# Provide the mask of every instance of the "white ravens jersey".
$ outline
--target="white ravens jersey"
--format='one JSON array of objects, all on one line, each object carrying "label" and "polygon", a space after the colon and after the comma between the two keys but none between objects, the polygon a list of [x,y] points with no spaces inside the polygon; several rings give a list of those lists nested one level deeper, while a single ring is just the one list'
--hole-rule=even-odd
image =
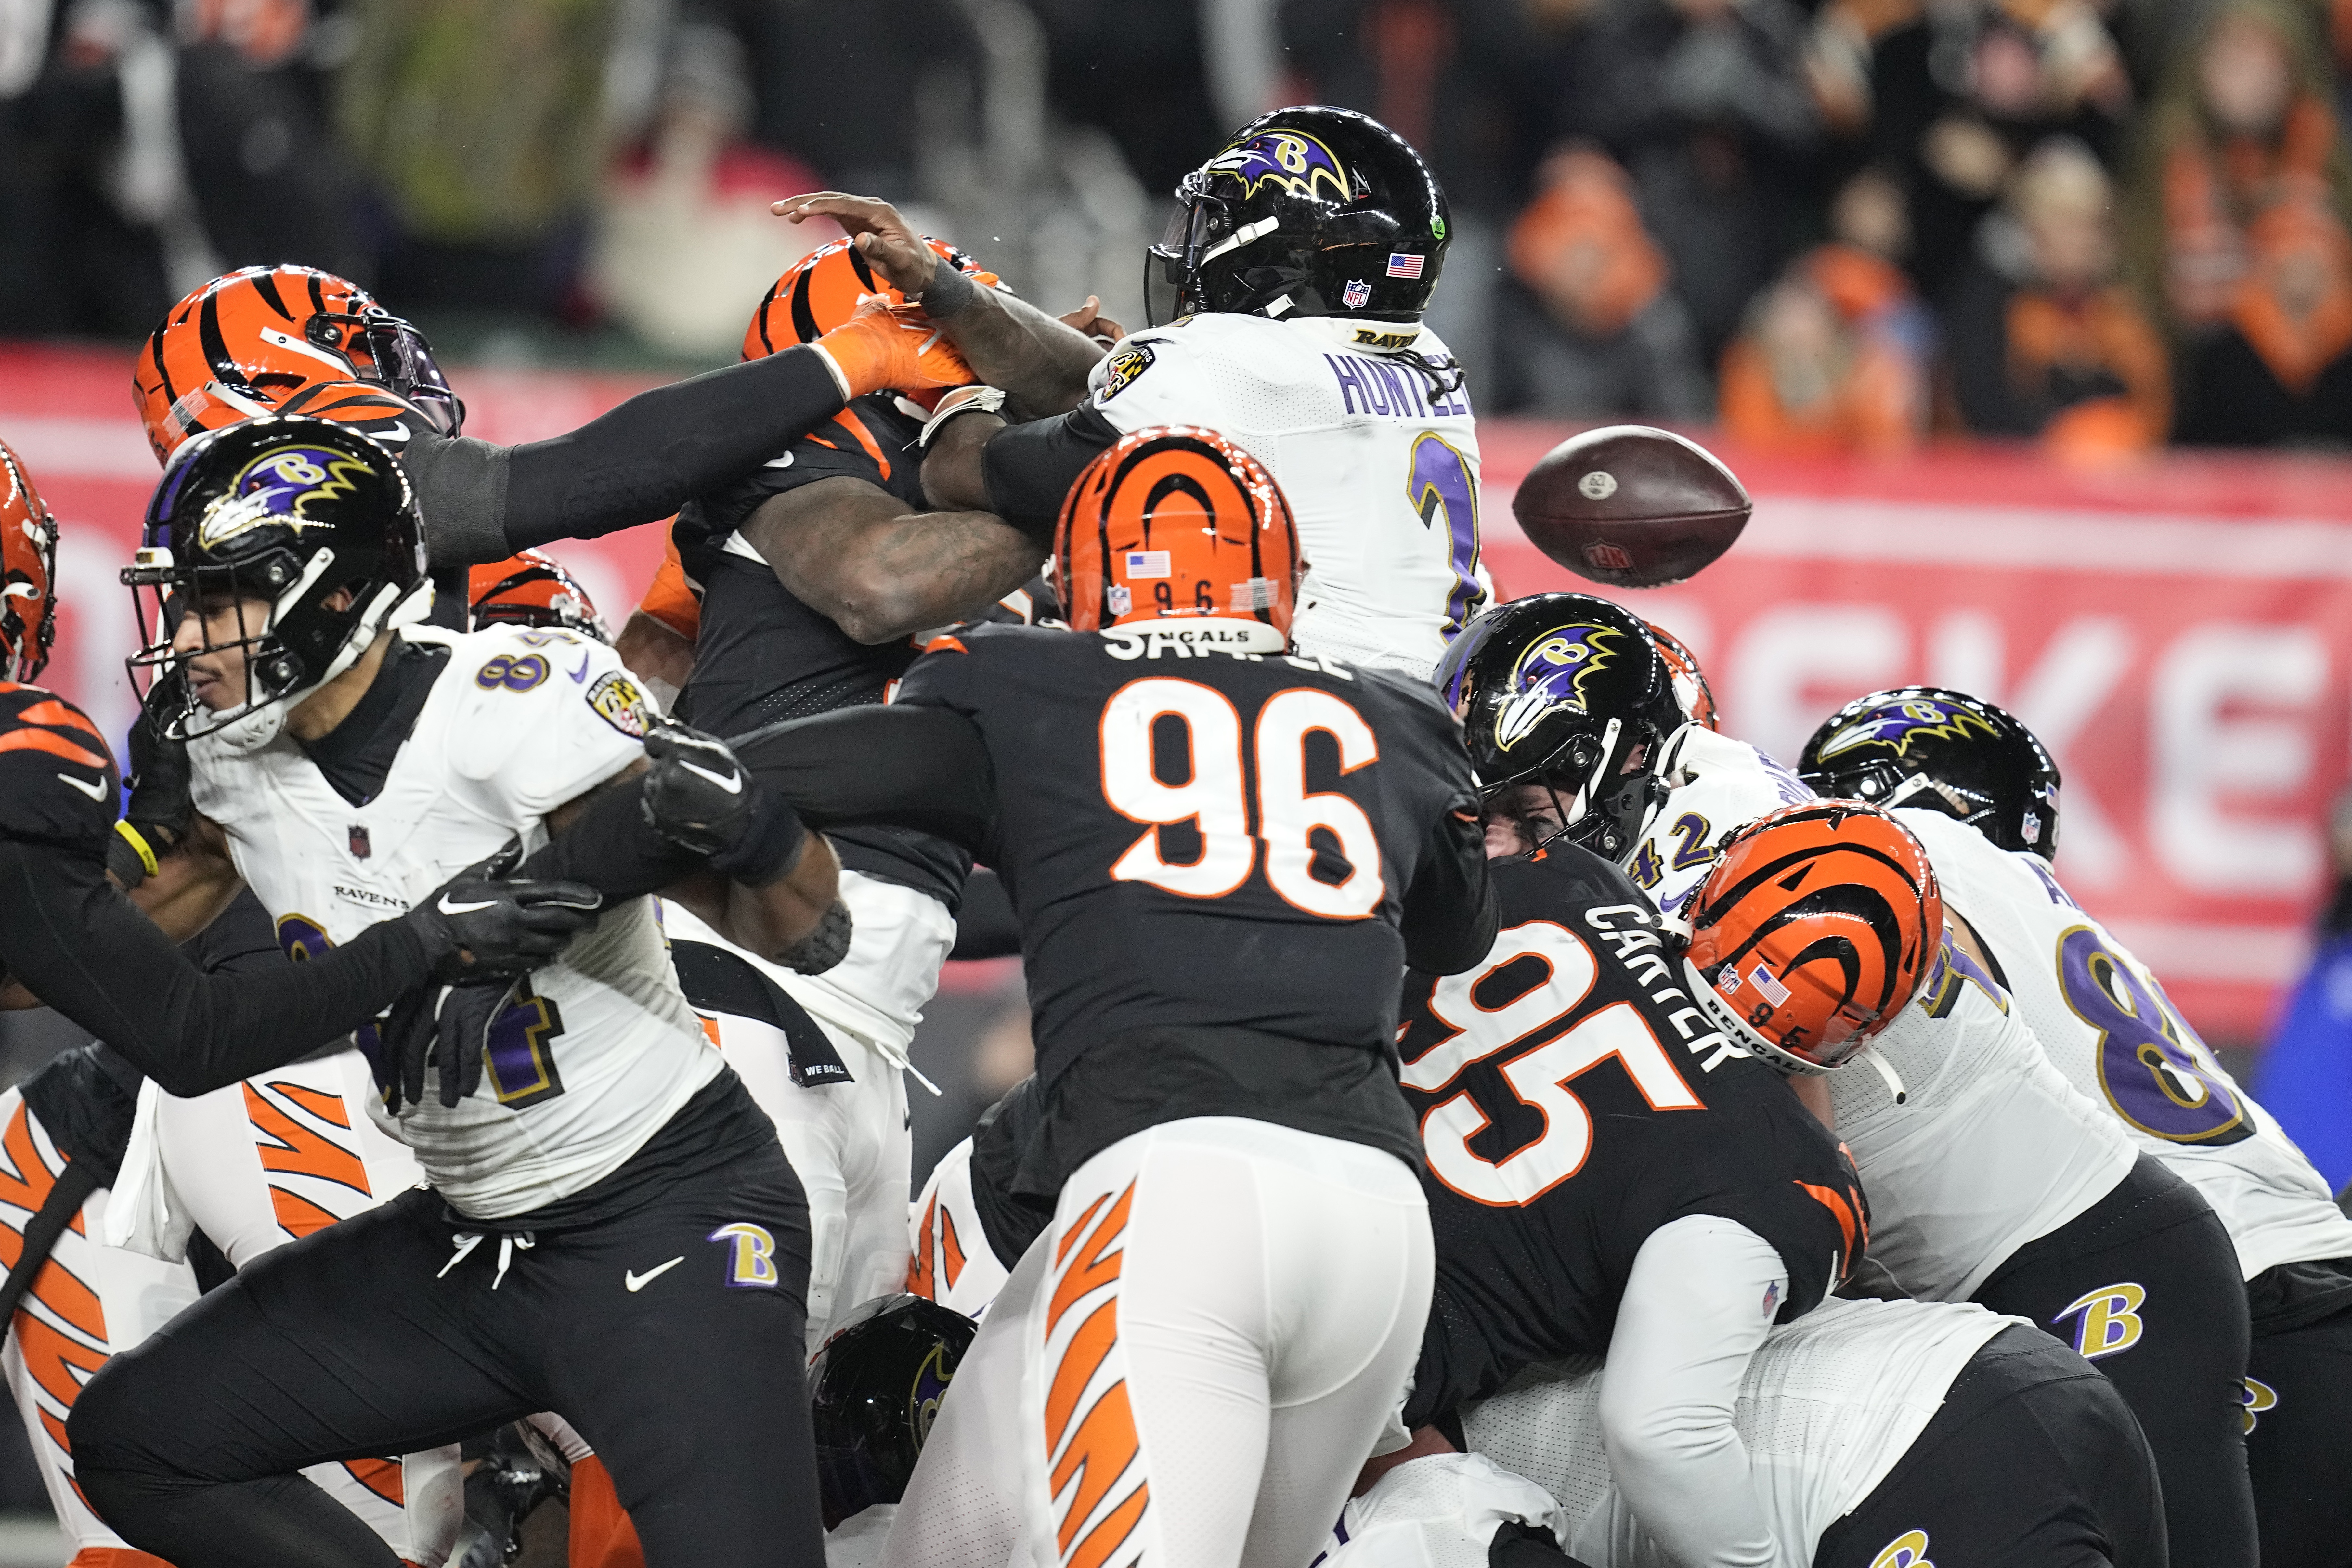
[{"label": "white ravens jersey", "polygon": [[1784,806],[1813,798],[1813,793],[1795,774],[1751,745],[1695,724],[1685,725],[1669,742],[1660,764],[1670,792],[1625,864],[1629,874],[1666,915],[1679,915],[1703,882],[1727,838],[1750,823]]},{"label": "white ravens jersey", "polygon": [[[362,806],[345,802],[287,733],[245,754],[204,737],[191,743],[196,808],[226,829],[236,867],[274,918],[282,946],[296,956],[350,940],[370,924],[397,916],[455,874],[520,835],[527,849],[545,842],[547,814],[615,775],[639,757],[650,706],[610,647],[569,633],[506,626],[460,636],[418,626],[400,634],[411,642],[445,644],[452,651],[375,798]],[[428,1073],[425,1105],[387,1115],[379,1096],[368,1096],[371,1117],[414,1151],[432,1186],[462,1214],[485,1221],[513,1217],[582,1191],[618,1167],[723,1068],[679,990],[650,900],[614,905],[554,963],[530,974],[520,1000],[493,1022],[480,1087],[456,1109],[442,1108]],[[371,1026],[356,1043],[373,1058],[383,1054]]]},{"label": "white ravens jersey", "polygon": [[2128,1140],[2053,1068],[1999,984],[1948,939],[1920,994],[1881,1031],[1863,1056],[1828,1076],[1835,1131],[1853,1156],[1871,1208],[1869,1251],[1913,1297],[1925,1300],[1966,1300],[2014,1251],[2085,1212],[2121,1182],[2137,1157]]},{"label": "white ravens jersey", "polygon": [[2270,1115],[2233,1080],[2172,1004],[2155,977],[2103,925],[2077,907],[2038,855],[2003,851],[1971,827],[1939,812],[1905,808],[1896,814],[1927,848],[1948,904],[1975,927],[2051,1062],[2091,1103],[2108,1111],[2131,1140],[2199,1190],[2229,1229],[2246,1279],[2286,1262],[2352,1257],[2352,1224],[2333,1203],[2327,1184]]},{"label": "white ravens jersey", "polygon": [[[1742,1377],[1734,1419],[1776,1547],[1777,1565],[1811,1563],[1822,1532],[1869,1496],[1899,1462],[1939,1408],[1952,1382],[1984,1343],[2023,1321],[1969,1306],[1832,1298],[1794,1322],[1770,1331]],[[1532,1369],[1492,1399],[1465,1407],[1463,1430],[1473,1451],[1543,1489],[1560,1507],[1561,1543],[1572,1557],[1595,1568],[1673,1568],[1673,1559],[1638,1523],[1611,1474],[1597,1407],[1607,1370],[1587,1362],[1574,1367]],[[1342,1556],[1327,1568],[1388,1568],[1387,1564]],[[1511,1490],[1496,1489],[1496,1505],[1507,1512],[1518,1501]]]},{"label": "white ravens jersey", "polygon": [[1460,380],[1450,352],[1432,331],[1409,324],[1321,318],[1282,321],[1216,312],[1129,335],[1092,373],[1090,405],[1122,434],[1148,426],[1192,425],[1214,429],[1240,444],[1276,478],[1295,516],[1306,567],[1292,635],[1301,653],[1428,678],[1452,636],[1485,601],[1479,575],[1479,454],[1467,393],[1457,384],[1449,392],[1398,353],[1407,352]]}]

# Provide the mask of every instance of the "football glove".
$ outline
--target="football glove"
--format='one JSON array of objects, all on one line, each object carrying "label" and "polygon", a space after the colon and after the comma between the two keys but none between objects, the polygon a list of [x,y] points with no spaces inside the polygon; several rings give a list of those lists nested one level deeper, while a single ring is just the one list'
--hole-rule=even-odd
[{"label": "football glove", "polygon": [[184,677],[175,669],[156,680],[130,731],[127,745],[131,794],[108,849],[108,868],[126,889],[135,888],[155,871],[157,859],[172,852],[186,834],[194,816],[187,742],[168,737],[164,726],[181,715],[186,704]]},{"label": "football glove", "polygon": [[954,345],[947,341],[940,327],[928,319],[919,305],[892,306],[880,295],[863,299],[848,321],[818,338],[812,346],[831,363],[848,399],[884,390],[912,391],[969,384],[978,380]]},{"label": "football glove", "polygon": [[520,839],[512,839],[497,854],[460,872],[402,916],[423,941],[435,981],[446,985],[466,981],[512,979],[558,956],[574,935],[595,921],[603,896],[587,884],[557,880],[507,879],[522,857]]},{"label": "football glove", "polygon": [[748,886],[761,886],[788,873],[797,860],[807,831],[792,806],[745,768],[723,741],[667,721],[649,732],[644,746],[651,766],[643,782],[641,801],[646,822],[666,838],[708,858],[710,868]]},{"label": "football glove", "polygon": [[424,1107],[427,1067],[437,1068],[436,1100],[445,1108],[454,1109],[480,1086],[490,1025],[527,985],[522,976],[513,976],[448,984],[432,984],[416,988],[394,1006],[382,1028],[383,1047],[381,1086],[388,1112],[397,1116],[403,1106]]}]

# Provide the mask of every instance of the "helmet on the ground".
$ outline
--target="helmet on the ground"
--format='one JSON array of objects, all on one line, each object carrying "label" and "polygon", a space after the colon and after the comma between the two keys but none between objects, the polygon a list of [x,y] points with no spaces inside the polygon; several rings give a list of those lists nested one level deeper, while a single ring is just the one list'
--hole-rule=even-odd
[{"label": "helmet on the ground", "polygon": [[955,1372],[978,1331],[973,1320],[916,1295],[897,1294],[875,1299],[856,1309],[826,1340],[810,1366],[811,1408],[824,1523],[828,1530],[872,1506],[899,1501]]},{"label": "helmet on the ground", "polygon": [[475,629],[501,624],[579,632],[607,643],[612,640],[585,587],[562,563],[537,549],[527,549],[503,560],[474,565],[468,573],[468,625]]},{"label": "helmet on the ground", "polygon": [[142,420],[160,461],[196,433],[285,408],[292,395],[322,383],[367,383],[395,395],[440,434],[456,435],[465,414],[418,329],[383,309],[365,289],[341,278],[307,266],[241,268],[202,286],[173,305],[134,362],[133,392]]},{"label": "helmet on the ground", "polygon": [[1849,704],[1825,721],[1806,743],[1798,764],[1799,775],[1822,794],[1864,800],[1884,808],[1905,806],[1938,810],[1973,826],[2000,848],[2054,858],[2062,773],[2044,747],[2021,721],[1999,707],[1953,689],[1914,686],[1878,691]]},{"label": "helmet on the ground", "polygon": [[1819,1074],[1853,1060],[1916,994],[1941,950],[1945,923],[1939,890],[1924,848],[1898,822],[1878,808],[1852,800],[1822,800],[1790,805],[1760,819],[1727,842],[1689,909],[1692,934],[1685,959],[1693,992],[1717,1026],[1784,1071]]},{"label": "helmet on the ground", "polygon": [[1519,785],[1541,785],[1553,792],[1565,837],[1609,859],[1621,860],[1632,852],[1666,793],[1654,768],[1666,742],[1686,722],[1671,675],[1645,621],[1608,600],[1582,594],[1546,594],[1512,601],[1475,618],[1452,643],[1434,677],[1442,697],[1461,719],[1484,800],[1494,810]]},{"label": "helmet on the ground", "polygon": [[[816,248],[791,265],[763,296],[747,330],[740,356],[747,362],[816,340],[849,321],[862,298],[879,295],[894,305],[906,304],[906,296],[873,269],[849,238],[842,238]],[[971,256],[944,242],[923,236],[923,241],[943,263],[954,267],[985,287],[999,287],[998,276],[983,269]]]},{"label": "helmet on the ground", "polygon": [[1654,641],[1668,668],[1679,705],[1687,719],[1710,730],[1720,730],[1715,699],[1704,670],[1692,650],[1674,634],[1654,622],[1646,622]]},{"label": "helmet on the ground", "polygon": [[1351,110],[1309,106],[1276,110],[1241,128],[1225,148],[1181,180],[1167,234],[1146,256],[1146,311],[1152,325],[1198,311],[1356,318],[1416,322],[1431,300],[1450,240],[1449,207],[1433,174],[1410,143],[1377,121]]},{"label": "helmet on the ground", "polygon": [[[1286,649],[1301,563],[1295,524],[1288,504],[1270,475],[1243,447],[1214,431],[1187,426],[1153,426],[1131,432],[1093,459],[1073,485],[1056,524],[1052,585],[1074,629],[1085,631],[1161,622],[1200,625],[1202,636],[1231,651],[1277,653]],[[1259,628],[1236,637],[1226,634],[1235,622]]]},{"label": "helmet on the ground", "polygon": [[5,442],[0,442],[0,680],[21,683],[36,679],[46,665],[54,633],[56,559],[58,532],[57,522],[34,488],[21,460]]},{"label": "helmet on the ground", "polygon": [[[241,750],[265,743],[277,733],[289,707],[354,664],[383,629],[423,620],[432,602],[420,519],[407,479],[389,450],[351,427],[309,417],[269,416],[198,436],[177,450],[148,509],[141,547],[122,576],[153,639],[128,661],[135,685],[179,672],[190,658],[232,647],[244,650],[247,689],[240,700],[209,710],[188,690],[181,711],[165,719],[167,734],[183,737],[218,732]],[[259,624],[233,637],[184,652],[173,648],[173,634],[182,613],[213,614],[238,598],[266,601]]]}]

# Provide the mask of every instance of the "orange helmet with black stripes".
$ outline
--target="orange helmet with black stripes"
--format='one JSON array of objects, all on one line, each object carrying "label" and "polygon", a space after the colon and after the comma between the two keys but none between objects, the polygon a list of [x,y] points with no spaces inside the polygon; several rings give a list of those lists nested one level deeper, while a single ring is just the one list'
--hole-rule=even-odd
[{"label": "orange helmet with black stripes", "polygon": [[[1270,475],[1243,448],[1217,432],[1192,426],[1154,426],[1131,432],[1092,460],[1076,481],[1060,513],[1055,538],[1053,584],[1073,629],[1091,631],[1143,624],[1174,623],[1164,629],[1201,644],[1249,652],[1278,652],[1287,647],[1301,564],[1295,524],[1288,504]],[[1236,622],[1258,629],[1234,637]]]},{"label": "orange helmet with black stripes", "polygon": [[1923,847],[1892,816],[1861,802],[1821,799],[1786,807],[1749,826],[1726,846],[1691,907],[1692,937],[1685,958],[1694,992],[1717,1025],[1783,1070],[1811,1073],[1832,1070],[1853,1059],[1917,993],[1943,943],[1944,917],[1937,884]]},{"label": "orange helmet with black stripes", "polygon": [[1711,730],[1720,730],[1712,689],[1696,656],[1683,641],[1657,623],[1645,621],[1654,643],[1668,669],[1678,705],[1690,721]]},{"label": "orange helmet with black stripes", "polygon": [[478,630],[488,626],[511,625],[577,631],[608,643],[611,638],[585,587],[561,563],[539,550],[526,549],[500,561],[473,565],[468,574],[469,625]]},{"label": "orange helmet with black stripes", "polygon": [[364,289],[332,274],[291,264],[240,268],[202,286],[174,305],[143,347],[134,365],[134,398],[152,446],[162,461],[189,437],[264,413],[293,411],[333,418],[318,407],[288,410],[292,396],[324,383],[366,383],[394,395],[437,432],[457,435],[464,412],[420,331],[379,305]]},{"label": "orange helmet with black stripes", "polygon": [[[862,297],[880,295],[895,306],[906,303],[905,296],[873,270],[850,239],[844,238],[814,249],[787,268],[761,300],[746,331],[740,357],[747,362],[812,342],[848,321]],[[999,287],[998,275],[983,270],[971,257],[943,242],[925,237],[925,242],[940,258],[985,286]]]},{"label": "orange helmet with black stripes", "polygon": [[20,683],[35,679],[46,664],[54,632],[56,553],[59,531],[18,458],[5,442],[0,442],[0,680]]}]

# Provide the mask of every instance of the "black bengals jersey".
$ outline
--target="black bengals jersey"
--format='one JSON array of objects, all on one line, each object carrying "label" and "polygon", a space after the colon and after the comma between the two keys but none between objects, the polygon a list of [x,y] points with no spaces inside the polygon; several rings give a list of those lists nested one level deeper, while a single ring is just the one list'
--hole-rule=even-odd
[{"label": "black bengals jersey", "polygon": [[[921,651],[912,639],[866,647],[847,637],[831,619],[793,596],[764,561],[726,549],[728,539],[766,500],[827,478],[848,477],[874,484],[912,509],[921,508],[919,420],[898,408],[888,394],[864,397],[795,440],[772,463],[738,483],[689,502],[673,528],[683,567],[704,591],[694,668],[678,704],[680,720],[723,737],[852,705],[879,703]],[[970,858],[933,836],[886,825],[842,829],[832,835],[845,867],[916,889],[956,910]]]},{"label": "black bengals jersey", "polygon": [[1294,658],[1206,653],[1157,630],[1097,634],[989,625],[938,640],[909,671],[893,704],[781,727],[740,747],[746,760],[821,826],[847,812],[939,823],[1001,875],[1019,920],[1045,1112],[1023,1156],[1013,1190],[1047,1198],[1085,1158],[1133,1131],[1183,1116],[1245,1116],[1382,1147],[1417,1163],[1419,1148],[1394,1083],[1395,985],[1409,956],[1441,971],[1472,963],[1485,951],[1494,920],[1469,765],[1453,716],[1419,682]]},{"label": "black bengals jersey", "polygon": [[1621,870],[1578,847],[1562,845],[1538,859],[1496,862],[1502,926],[1485,961],[1465,974],[1408,976],[1401,1042],[1404,1093],[1421,1127],[1436,1258],[1436,1291],[1405,1419],[1416,1426],[1494,1391],[1528,1363],[1606,1352],[1634,1257],[1652,1232],[1686,1215],[1721,1215],[1746,1226],[1778,1249],[1791,1281],[1777,1321],[1809,1311],[1850,1272],[1867,1241],[1867,1211],[1850,1160],[1775,1072],[1711,1027],[1683,988],[1684,969],[1652,906]]}]

